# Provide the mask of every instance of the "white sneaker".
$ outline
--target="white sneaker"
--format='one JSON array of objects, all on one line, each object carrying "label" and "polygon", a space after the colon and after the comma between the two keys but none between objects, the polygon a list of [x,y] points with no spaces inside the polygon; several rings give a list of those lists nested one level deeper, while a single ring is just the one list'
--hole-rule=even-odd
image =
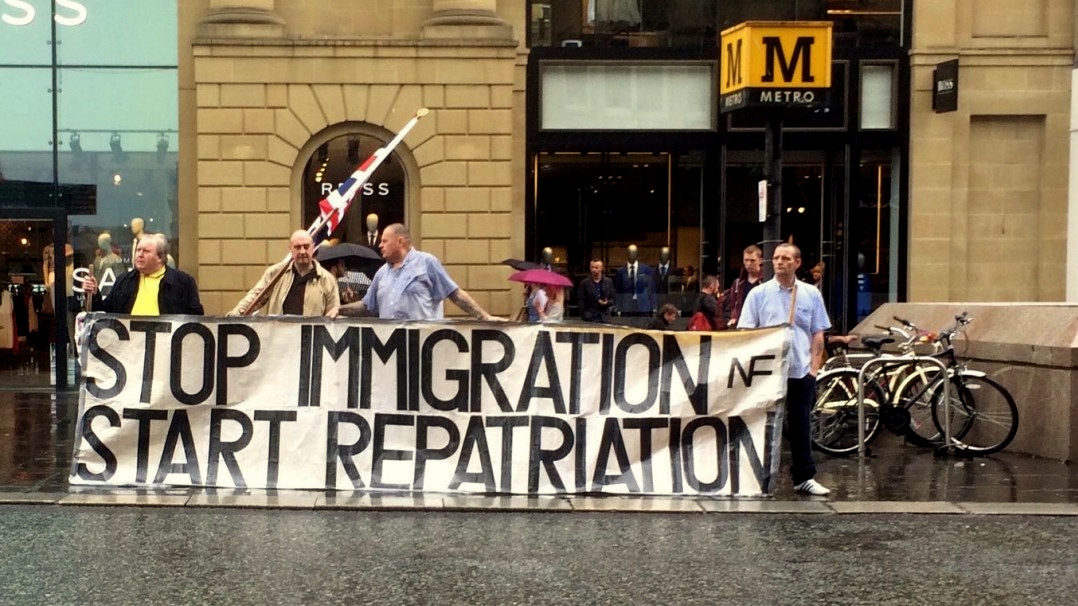
[{"label": "white sneaker", "polygon": [[813,496],[824,496],[829,495],[831,491],[813,479],[809,479],[795,486],[794,491],[801,494],[805,494]]}]

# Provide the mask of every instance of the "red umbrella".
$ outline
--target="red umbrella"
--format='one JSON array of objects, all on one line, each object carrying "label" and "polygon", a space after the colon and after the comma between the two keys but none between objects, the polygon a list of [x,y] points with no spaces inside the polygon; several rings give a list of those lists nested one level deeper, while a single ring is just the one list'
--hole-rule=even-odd
[{"label": "red umbrella", "polygon": [[569,279],[555,272],[546,269],[538,268],[519,271],[510,276],[509,280],[525,283],[563,287],[571,287],[572,283]]}]

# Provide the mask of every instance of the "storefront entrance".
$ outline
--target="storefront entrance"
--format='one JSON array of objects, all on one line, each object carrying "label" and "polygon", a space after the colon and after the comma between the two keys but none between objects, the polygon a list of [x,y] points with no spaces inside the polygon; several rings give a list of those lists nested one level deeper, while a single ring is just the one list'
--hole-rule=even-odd
[{"label": "storefront entrance", "polygon": [[[78,310],[72,306],[76,262],[73,255],[62,254],[56,259],[57,241],[62,242],[67,229],[65,216],[46,209],[3,209],[0,213],[0,338],[0,389],[43,390],[63,389],[75,383],[71,374],[76,366],[73,353],[67,338]],[[56,266],[57,260],[64,268],[64,278],[57,280]],[[56,284],[66,285],[66,289],[58,290]]]}]

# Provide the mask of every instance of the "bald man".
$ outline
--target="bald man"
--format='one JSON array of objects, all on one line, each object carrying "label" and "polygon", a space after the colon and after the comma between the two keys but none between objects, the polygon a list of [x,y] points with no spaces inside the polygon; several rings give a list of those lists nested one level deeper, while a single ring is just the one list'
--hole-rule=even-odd
[{"label": "bald man", "polygon": [[238,315],[267,288],[274,277],[291,263],[291,268],[271,287],[268,296],[262,298],[262,303],[251,311],[263,308],[268,315],[335,316],[340,303],[337,281],[332,274],[320,266],[313,256],[314,245],[311,237],[305,230],[296,230],[289,239],[290,259],[270,266],[265,271],[259,281],[227,315],[232,316]]}]

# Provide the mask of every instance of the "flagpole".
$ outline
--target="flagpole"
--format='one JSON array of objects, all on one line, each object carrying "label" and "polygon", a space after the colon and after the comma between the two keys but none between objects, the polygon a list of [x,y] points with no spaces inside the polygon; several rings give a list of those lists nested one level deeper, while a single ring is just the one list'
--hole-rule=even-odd
[{"label": "flagpole", "polygon": [[[345,200],[343,208],[334,208],[328,212],[321,212],[306,230],[313,237],[329,224],[334,215],[339,214],[343,217],[356,193],[370,178],[374,172],[419,121],[423,117],[430,113],[428,108],[419,108],[416,113],[400,130],[396,135],[386,146],[378,148],[356,171],[360,176],[350,189],[352,196]],[[246,316],[250,315],[262,307],[272,289],[279,281],[292,267],[292,256],[289,252],[281,262],[287,262],[282,268],[246,307],[238,311],[239,315]],[[321,246],[324,240],[314,247],[312,254]]]}]

